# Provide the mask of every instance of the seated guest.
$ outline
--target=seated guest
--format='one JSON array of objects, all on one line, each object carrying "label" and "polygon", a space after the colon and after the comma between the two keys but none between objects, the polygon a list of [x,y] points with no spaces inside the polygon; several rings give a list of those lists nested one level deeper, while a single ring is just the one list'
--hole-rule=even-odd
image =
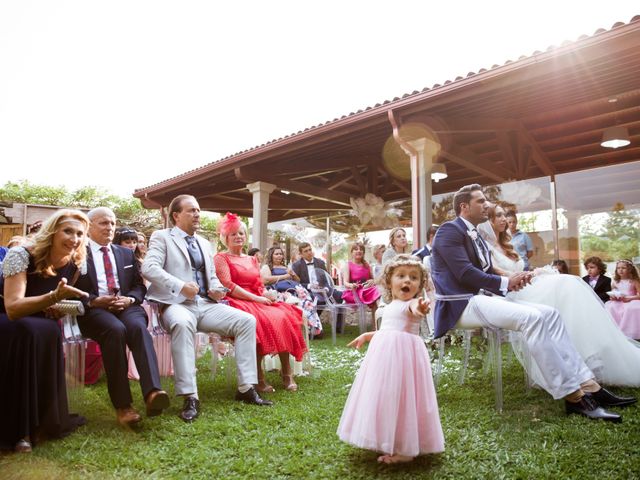
[{"label": "seated guest", "polygon": [[141,422],[141,416],[132,406],[132,397],[129,384],[126,346],[131,350],[140,376],[140,384],[146,407],[146,416],[156,416],[169,406],[169,397],[161,388],[157,359],[151,336],[147,329],[147,315],[141,304],[145,297],[146,291],[137,262],[132,251],[112,243],[116,220],[115,214],[107,207],[98,207],[89,212],[89,244],[87,248],[88,273],[80,278],[78,286],[90,294],[85,315],[78,317],[78,324],[83,335],[94,340],[99,344],[103,359],[109,395],[116,412],[118,424],[126,426]]},{"label": "seated guest", "polygon": [[139,263],[141,263],[144,256],[143,250],[139,246],[139,235],[137,231],[129,227],[120,227],[116,229],[113,240],[113,244],[118,245],[131,250],[134,252],[134,256]]},{"label": "seated guest", "polygon": [[199,416],[200,406],[196,376],[196,357],[195,332],[214,332],[223,336],[234,337],[238,385],[235,399],[244,403],[261,406],[270,406],[273,402],[261,398],[252,385],[257,383],[256,366],[256,321],[253,316],[219,302],[225,297],[225,289],[218,278],[212,261],[213,255],[210,242],[196,233],[200,228],[200,208],[196,198],[190,195],[182,194],[177,196],[170,202],[168,210],[169,221],[173,227],[154,232],[150,239],[148,251],[142,266],[142,273],[150,282],[148,299],[161,304],[162,312],[161,321],[170,332],[176,394],[184,398],[182,410],[178,416],[186,422],[191,422]]},{"label": "seated guest", "polygon": [[278,291],[281,292],[296,288],[296,286],[300,285],[299,278],[291,268],[287,267],[284,263],[285,256],[284,251],[280,246],[273,246],[267,251],[266,264],[262,266],[260,273],[263,281],[266,286],[274,288]]},{"label": "seated guest", "polygon": [[378,244],[373,247],[372,254],[375,261],[372,265],[372,275],[375,280],[378,276],[382,273],[383,269],[382,264],[382,257],[386,248],[385,244]]},{"label": "seated guest", "polygon": [[263,260],[263,256],[261,250],[255,247],[248,250],[247,255],[250,256],[255,257],[257,260],[259,265],[262,264]]},{"label": "seated guest", "polygon": [[607,293],[611,290],[611,278],[604,275],[607,267],[601,259],[595,255],[586,259],[583,265],[589,274],[581,278],[590,285],[600,299],[605,303],[609,301],[609,297]]},{"label": "seated guest", "polygon": [[611,300],[605,306],[620,328],[627,337],[635,339],[640,339],[640,278],[637,269],[630,260],[621,260],[616,263],[616,269],[612,283]]},{"label": "seated guest", "polygon": [[551,266],[555,268],[559,273],[564,274],[569,274],[569,269],[567,264],[564,260],[560,259],[557,259],[552,262]]},{"label": "seated guest", "polygon": [[137,232],[138,240],[136,251],[136,257],[141,261],[143,260],[146,254],[147,250],[147,237],[143,232],[139,231]]},{"label": "seated guest", "polygon": [[356,303],[356,296],[358,301],[367,305],[371,308],[374,328],[375,330],[375,314],[377,307],[377,301],[381,295],[372,277],[370,267],[364,258],[365,252],[365,245],[360,242],[356,242],[350,247],[351,259],[343,269],[342,274],[345,290],[342,294],[342,299],[347,303]]},{"label": "seated guest", "polygon": [[418,257],[422,260],[431,254],[431,246],[434,238],[437,231],[438,227],[434,225],[432,225],[429,230],[427,243],[421,248],[412,251],[411,254]]},{"label": "seated guest", "polygon": [[389,244],[384,253],[382,259],[382,263],[383,265],[398,254],[406,253],[410,253],[405,229],[401,227],[394,227],[389,234]]},{"label": "seated guest", "polygon": [[84,418],[69,414],[64,371],[64,357],[60,327],[55,320],[63,315],[52,307],[59,301],[88,295],[72,286],[86,264],[85,237],[89,222],[84,213],[76,210],[59,210],[48,219],[40,231],[28,245],[11,248],[5,259],[0,284],[3,289],[4,302],[0,296],[0,378],[2,382],[2,394],[0,398],[0,447],[14,449],[20,452],[29,452],[37,438],[60,438],[70,433],[85,422]]},{"label": "seated guest", "polygon": [[[313,250],[311,246],[308,242],[301,242],[298,247],[299,259],[293,263],[291,267],[294,273],[298,276],[303,287],[310,291],[313,286],[319,286],[324,287],[325,278],[318,278],[315,270],[319,269],[329,273],[324,261],[314,256]],[[337,317],[336,326],[338,332],[342,330],[344,312],[340,312]],[[342,303],[342,292],[334,289],[332,296],[337,303]],[[324,300],[318,298],[318,304],[322,305]]]},{"label": "seated guest", "polygon": [[261,275],[263,282],[268,288],[272,288],[279,292],[288,292],[297,299],[297,304],[302,310],[311,332],[314,338],[321,338],[322,334],[322,327],[320,320],[316,311],[315,304],[311,295],[299,282],[299,277],[288,267],[284,265],[285,256],[284,251],[281,247],[274,245],[267,251],[266,264],[261,267]]},{"label": "seated guest", "polygon": [[516,252],[524,262],[524,270],[527,271],[531,269],[530,260],[534,253],[532,240],[528,234],[517,228],[518,224],[517,214],[513,211],[508,211],[506,214],[508,228],[511,238],[510,242],[514,248]]},{"label": "seated guest", "polygon": [[223,285],[229,289],[228,299],[229,305],[253,315],[256,319],[256,338],[258,381],[257,391],[262,392],[273,392],[274,388],[266,382],[261,364],[263,355],[278,354],[280,358],[284,388],[289,391],[297,391],[297,386],[293,379],[289,355],[300,361],[307,349],[302,332],[302,311],[297,307],[281,302],[274,302],[264,294],[264,289],[257,260],[242,253],[247,239],[246,227],[235,214],[228,213],[219,221],[218,228],[221,242],[227,247],[227,251],[215,255],[214,260],[216,270]]}]

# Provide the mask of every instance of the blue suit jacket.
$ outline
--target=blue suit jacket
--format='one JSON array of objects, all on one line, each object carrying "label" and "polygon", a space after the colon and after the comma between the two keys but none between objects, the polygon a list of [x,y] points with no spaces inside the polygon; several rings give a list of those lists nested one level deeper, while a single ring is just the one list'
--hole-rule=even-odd
[{"label": "blue suit jacket", "polygon": [[[437,294],[444,295],[467,294],[477,294],[480,288],[500,294],[501,277],[493,273],[490,259],[489,269],[485,273],[481,267],[481,262],[473,245],[473,241],[467,232],[467,227],[463,220],[458,217],[453,221],[445,223],[439,227],[433,242],[431,254],[431,275]],[[434,312],[435,338],[440,337],[454,327],[466,307],[468,300],[437,301]]]},{"label": "blue suit jacket", "polygon": [[[111,246],[115,260],[115,267],[117,271],[120,289],[118,295],[135,298],[137,304],[141,304],[145,297],[147,289],[141,276],[138,263],[135,258],[132,250],[113,244]],[[87,308],[88,303],[98,296],[98,281],[92,254],[91,249],[87,246],[87,274],[81,276],[78,281],[76,286],[81,289],[89,293],[89,298],[81,299]]]}]

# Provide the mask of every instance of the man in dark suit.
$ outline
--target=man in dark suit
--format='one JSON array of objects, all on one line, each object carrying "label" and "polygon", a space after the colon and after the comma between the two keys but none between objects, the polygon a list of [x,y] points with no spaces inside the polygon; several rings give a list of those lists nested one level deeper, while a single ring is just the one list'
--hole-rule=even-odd
[{"label": "man in dark suit", "polygon": [[140,382],[148,416],[158,415],[169,406],[169,397],[161,388],[160,377],[152,339],[147,329],[147,316],[141,304],[145,297],[146,291],[133,251],[110,243],[114,237],[116,217],[109,208],[99,207],[87,213],[90,220],[87,265],[87,274],[80,277],[76,286],[90,294],[85,303],[87,313],[77,319],[82,334],[95,340],[100,346],[107,378],[109,395],[117,413],[117,421],[124,426],[140,422],[141,417],[132,406],[132,398],[128,378],[127,345],[132,352],[140,378]]},{"label": "man in dark suit", "polygon": [[[510,291],[525,288],[531,278],[531,272],[519,272],[507,277],[498,276],[493,270],[489,248],[474,227],[488,219],[488,203],[479,184],[462,187],[454,196],[454,207],[457,218],[440,226],[434,240],[431,257],[432,277],[436,289],[435,324],[434,335],[437,339],[453,328],[471,329],[481,327],[506,329],[520,332],[533,362],[542,375],[535,380],[556,399],[564,398],[567,413],[575,413],[591,418],[620,422],[621,416],[607,411],[603,407],[628,405],[635,402],[635,398],[620,398],[600,387],[572,343],[557,310],[544,305],[513,301],[503,297]],[[493,293],[489,295],[476,294],[482,289]]]},{"label": "man in dark suit", "polygon": [[[301,258],[292,264],[292,269],[296,275],[300,278],[301,285],[311,292],[311,285],[317,285],[321,287],[326,286],[326,280],[324,275],[318,275],[317,269],[322,270],[330,276],[324,261],[318,258],[314,257],[313,250],[310,244],[306,242],[302,242],[298,248]],[[340,312],[337,317],[336,326],[337,331],[342,331],[343,319],[344,313]],[[336,302],[342,303],[342,292],[334,289],[332,296]],[[323,301],[319,299],[318,303],[322,305]]]},{"label": "man in dark suit", "polygon": [[412,255],[416,256],[422,260],[426,257],[431,256],[431,250],[434,238],[437,231],[438,227],[434,225],[432,225],[429,230],[427,243],[422,247],[411,252]]},{"label": "man in dark suit", "polygon": [[605,275],[606,269],[606,265],[598,256],[593,256],[586,259],[584,263],[584,266],[588,274],[582,278],[594,291],[603,302],[607,302],[611,299],[607,293],[612,290],[612,283],[611,278]]}]

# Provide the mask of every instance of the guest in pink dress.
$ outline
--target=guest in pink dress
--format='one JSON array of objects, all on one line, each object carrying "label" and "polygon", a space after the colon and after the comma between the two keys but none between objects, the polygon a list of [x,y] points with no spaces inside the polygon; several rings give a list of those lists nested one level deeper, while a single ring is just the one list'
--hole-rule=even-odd
[{"label": "guest in pink dress", "polygon": [[375,314],[377,307],[377,300],[381,295],[376,285],[372,276],[371,268],[364,258],[365,252],[365,247],[363,243],[359,242],[355,242],[350,248],[351,259],[343,269],[342,274],[345,290],[342,295],[342,299],[347,303],[356,303],[356,301],[366,304],[371,308],[374,328],[376,327]]},{"label": "guest in pink dress", "polygon": [[444,452],[444,440],[428,354],[424,343],[418,334],[420,321],[429,311],[429,301],[418,297],[426,283],[427,273],[419,259],[406,255],[398,255],[386,264],[381,280],[384,284],[386,306],[383,313],[384,319],[380,331],[363,333],[348,345],[359,349],[366,341],[372,341],[355,379],[345,405],[337,432],[342,441],[358,447],[383,453],[378,458],[378,462],[387,463],[408,462],[420,454]]},{"label": "guest in pink dress", "polygon": [[640,339],[640,280],[638,272],[636,268],[630,260],[621,260],[617,262],[611,293],[610,291],[611,300],[604,305],[620,328],[629,338]]}]

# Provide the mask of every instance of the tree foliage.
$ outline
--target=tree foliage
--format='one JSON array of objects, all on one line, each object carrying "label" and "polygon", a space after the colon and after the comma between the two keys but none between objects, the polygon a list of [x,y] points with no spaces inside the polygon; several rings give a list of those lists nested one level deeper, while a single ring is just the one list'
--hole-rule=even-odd
[{"label": "tree foliage", "polygon": [[25,179],[17,182],[6,182],[0,189],[0,201],[12,203],[22,203],[42,205],[50,205],[71,208],[82,208],[89,209],[101,206],[110,207],[114,212],[118,220],[118,225],[127,225],[148,235],[155,230],[162,227],[163,223],[159,211],[155,210],[149,210],[143,207],[138,199],[131,197],[119,197],[102,188],[93,186],[86,186],[70,192],[65,186],[50,186],[34,184]]}]

